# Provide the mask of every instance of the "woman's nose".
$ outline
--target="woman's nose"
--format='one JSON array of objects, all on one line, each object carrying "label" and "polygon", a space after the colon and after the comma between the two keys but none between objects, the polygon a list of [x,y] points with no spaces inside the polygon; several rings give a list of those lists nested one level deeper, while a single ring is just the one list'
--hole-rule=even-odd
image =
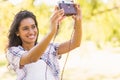
[{"label": "woman's nose", "polygon": [[29,32],[31,34],[33,34],[34,33],[34,29],[31,29],[30,27]]}]

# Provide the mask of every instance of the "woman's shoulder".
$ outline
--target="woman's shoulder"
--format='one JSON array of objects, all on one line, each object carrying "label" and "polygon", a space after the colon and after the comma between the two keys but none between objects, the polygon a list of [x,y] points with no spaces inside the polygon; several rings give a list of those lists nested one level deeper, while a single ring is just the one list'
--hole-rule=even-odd
[{"label": "woman's shoulder", "polygon": [[14,50],[19,49],[23,50],[22,46],[18,45],[19,46],[13,46],[8,48],[8,50]]},{"label": "woman's shoulder", "polygon": [[13,46],[8,48],[8,51],[16,51],[25,50],[21,47],[23,46],[18,45],[20,46]]},{"label": "woman's shoulder", "polygon": [[59,43],[50,43],[50,47],[51,46],[56,49],[59,47]]},{"label": "woman's shoulder", "polygon": [[24,48],[23,50],[22,46],[18,45],[20,46],[13,46],[9,48],[8,49],[7,54],[18,55],[20,55],[22,51],[23,52],[24,52]]}]

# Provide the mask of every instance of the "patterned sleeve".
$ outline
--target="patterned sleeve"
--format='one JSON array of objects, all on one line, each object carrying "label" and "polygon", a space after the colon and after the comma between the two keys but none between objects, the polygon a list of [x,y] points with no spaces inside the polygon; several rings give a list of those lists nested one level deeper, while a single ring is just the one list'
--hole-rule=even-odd
[{"label": "patterned sleeve", "polygon": [[51,43],[51,45],[52,45],[55,52],[53,52],[53,56],[54,55],[59,58],[58,59],[62,58],[61,57],[61,55],[58,55],[58,51],[59,45],[58,43]]},{"label": "patterned sleeve", "polygon": [[11,47],[10,49],[9,47],[7,54],[6,54],[9,64],[9,68],[15,70],[19,68],[20,68],[20,59],[23,53],[24,53],[26,52],[22,50],[18,47]]},{"label": "patterned sleeve", "polygon": [[48,47],[47,49],[41,57],[41,59],[45,61],[49,67],[54,71],[52,71],[54,75],[54,76],[58,76],[60,71],[59,66],[58,58],[59,60],[61,57],[61,55],[58,55],[58,52],[59,44],[55,43],[51,43]]}]

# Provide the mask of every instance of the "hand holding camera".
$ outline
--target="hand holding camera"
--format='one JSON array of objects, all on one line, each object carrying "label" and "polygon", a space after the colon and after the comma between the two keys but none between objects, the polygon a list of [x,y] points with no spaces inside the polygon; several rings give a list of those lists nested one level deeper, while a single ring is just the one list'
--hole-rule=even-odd
[{"label": "hand holding camera", "polygon": [[80,5],[76,4],[72,2],[68,2],[62,1],[63,2],[59,2],[58,7],[59,5],[59,8],[64,10],[64,16],[72,16],[75,21],[75,25],[80,25],[81,23],[81,19],[82,17],[81,12]]},{"label": "hand holding camera", "polygon": [[51,26],[55,26],[54,27],[56,26],[57,27],[62,20],[67,16],[72,16],[75,21],[75,25],[77,25],[81,24],[81,13],[80,6],[79,5],[72,2],[67,3],[69,2],[61,2],[57,5],[59,6],[56,6],[52,16],[51,17]]},{"label": "hand holding camera", "polygon": [[59,2],[58,7],[59,5],[59,8],[64,10],[64,15],[67,16],[76,15],[77,13],[75,6],[76,5],[72,2],[68,2],[62,1],[63,2]]}]

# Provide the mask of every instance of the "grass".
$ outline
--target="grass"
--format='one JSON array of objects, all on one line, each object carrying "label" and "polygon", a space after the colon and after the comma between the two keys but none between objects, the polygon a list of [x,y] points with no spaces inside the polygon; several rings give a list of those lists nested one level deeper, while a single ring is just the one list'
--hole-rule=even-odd
[{"label": "grass", "polygon": [[5,61],[1,61],[0,64],[1,67],[6,65],[7,63]]}]

